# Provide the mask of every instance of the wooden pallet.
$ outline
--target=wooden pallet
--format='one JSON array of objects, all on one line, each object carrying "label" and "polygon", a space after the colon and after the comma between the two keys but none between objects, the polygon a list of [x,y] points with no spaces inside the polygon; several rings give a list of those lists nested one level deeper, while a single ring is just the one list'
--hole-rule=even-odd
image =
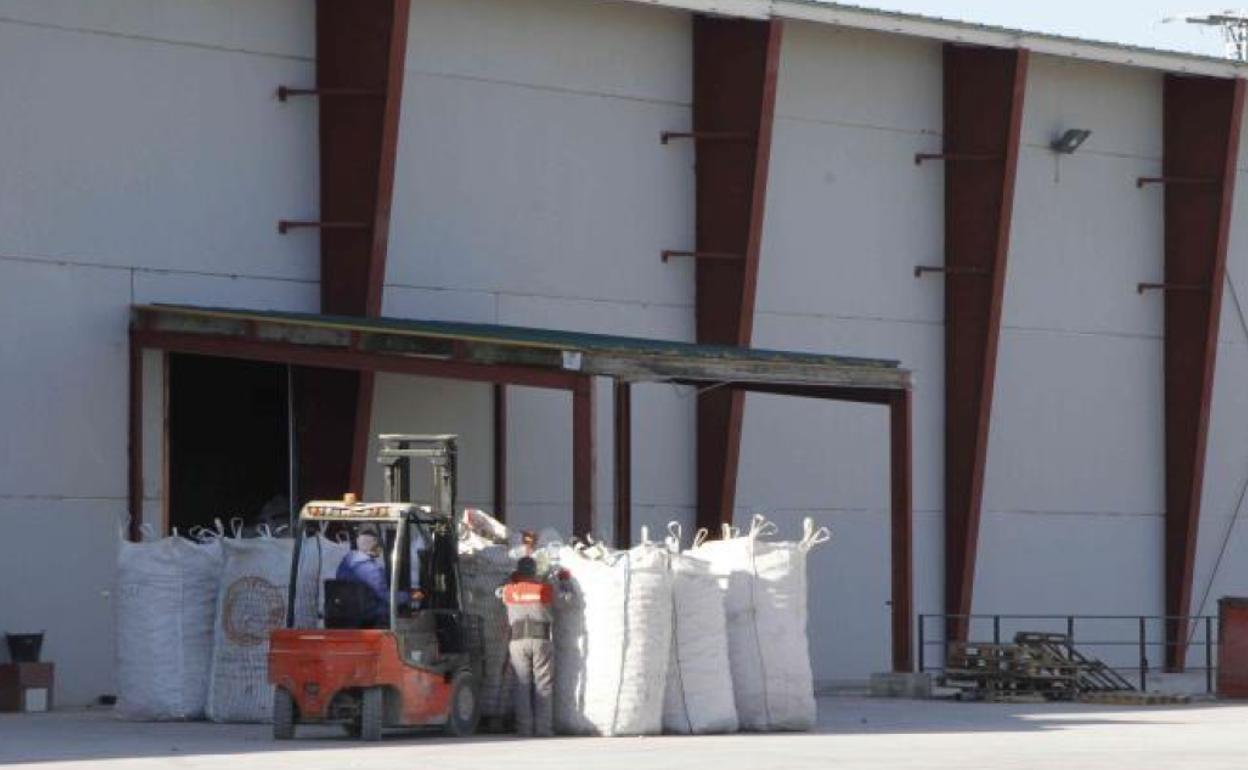
[{"label": "wooden pallet", "polygon": [[1087,693],[1114,693],[1134,690],[1133,686],[1116,671],[1097,660],[1088,658],[1075,650],[1065,635],[1031,632],[1017,634],[1013,643],[954,643],[949,649],[943,681],[944,686],[958,688],[963,699],[1002,701],[1035,700],[1073,700]]}]

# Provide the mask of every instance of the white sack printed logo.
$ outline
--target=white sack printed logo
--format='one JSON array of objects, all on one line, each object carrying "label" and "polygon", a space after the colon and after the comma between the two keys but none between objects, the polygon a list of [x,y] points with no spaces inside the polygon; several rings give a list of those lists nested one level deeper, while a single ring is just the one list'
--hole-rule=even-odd
[{"label": "white sack printed logo", "polygon": [[224,630],[228,639],[239,646],[256,646],[267,642],[270,631],[283,625],[285,611],[285,604],[281,589],[260,577],[248,576],[237,580],[229,586],[225,599],[223,612]]}]

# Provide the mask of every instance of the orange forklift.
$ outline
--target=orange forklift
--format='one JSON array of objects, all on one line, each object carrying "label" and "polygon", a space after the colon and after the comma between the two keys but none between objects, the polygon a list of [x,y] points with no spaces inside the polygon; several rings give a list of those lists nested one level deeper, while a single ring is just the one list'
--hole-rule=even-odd
[{"label": "orange forklift", "polygon": [[[304,506],[299,515],[288,598],[286,628],[271,632],[267,679],[274,685],[273,724],[274,739],[293,739],[296,724],[342,724],[350,735],[366,741],[380,741],[385,728],[442,726],[452,736],[473,734],[479,719],[479,686],[483,656],[480,618],[463,612],[458,565],[458,521],[455,484],[456,436],[382,435],[379,461],[385,468],[386,503],[359,503],[350,494],[342,501],[313,501]],[[296,628],[294,608],[299,581],[301,550],[321,547],[318,532],[351,542],[353,555],[366,543],[374,555],[359,556],[378,576],[373,586],[352,578],[324,580],[323,628]],[[412,504],[412,462],[426,459],[433,468],[432,505]]]}]

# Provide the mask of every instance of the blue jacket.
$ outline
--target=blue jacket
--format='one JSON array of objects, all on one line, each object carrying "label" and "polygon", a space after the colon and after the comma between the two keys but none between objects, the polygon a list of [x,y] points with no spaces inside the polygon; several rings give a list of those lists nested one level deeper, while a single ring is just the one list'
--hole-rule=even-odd
[{"label": "blue jacket", "polygon": [[383,560],[354,550],[346,554],[340,563],[335,576],[340,580],[352,580],[366,585],[378,600],[372,620],[385,624],[389,618],[389,590]]}]

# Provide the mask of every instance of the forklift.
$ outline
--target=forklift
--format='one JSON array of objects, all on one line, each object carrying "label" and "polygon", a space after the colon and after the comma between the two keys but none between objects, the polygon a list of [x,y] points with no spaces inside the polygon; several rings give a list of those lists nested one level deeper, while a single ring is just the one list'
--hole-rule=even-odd
[{"label": "forklift", "polygon": [[[480,618],[463,612],[458,565],[459,518],[456,509],[456,435],[382,435],[378,462],[384,466],[386,497],[385,503],[357,502],[351,494],[340,501],[313,501],[301,508],[295,533],[285,628],[271,631],[267,681],[274,685],[273,738],[293,739],[296,724],[341,724],[349,735],[368,741],[379,741],[385,729],[440,726],[454,737],[472,734],[478,725],[483,652]],[[373,586],[355,579],[330,579],[323,582],[323,628],[296,628],[294,608],[299,581],[301,552],[318,532],[349,542],[357,559],[380,575]],[[412,503],[412,462],[428,460],[433,473],[431,505]],[[359,552],[361,542],[373,547],[374,556]]]}]

